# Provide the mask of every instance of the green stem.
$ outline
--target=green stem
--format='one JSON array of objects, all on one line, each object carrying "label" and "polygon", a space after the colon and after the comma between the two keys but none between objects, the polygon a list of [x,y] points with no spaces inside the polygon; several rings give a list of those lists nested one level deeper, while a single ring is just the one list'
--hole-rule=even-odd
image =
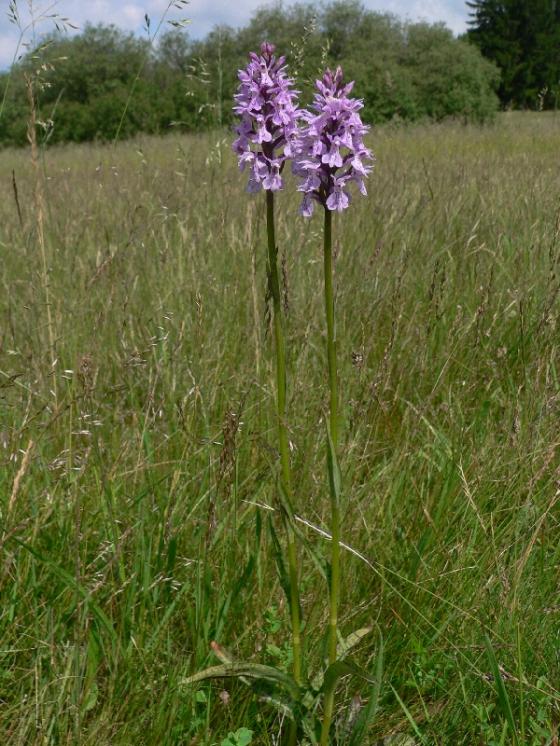
[{"label": "green stem", "polygon": [[325,305],[327,328],[327,348],[330,395],[330,431],[333,447],[336,451],[338,447],[338,385],[337,362],[334,310],[333,271],[332,242],[332,212],[325,208],[324,231],[324,281]]},{"label": "green stem", "polygon": [[[273,306],[273,320],[276,354],[277,400],[277,411],[281,469],[281,484],[287,500],[291,502],[292,490],[289,443],[286,414],[286,349],[282,317],[280,287],[277,260],[278,249],[276,245],[274,221],[274,194],[270,191],[266,191],[267,213],[268,257],[268,269],[270,290]],[[294,531],[284,510],[282,510],[287,539],[290,596],[289,600],[292,632],[293,656],[293,676],[299,686],[302,682],[302,665],[298,559]]]},{"label": "green stem", "polygon": [[[330,412],[329,427],[332,446],[335,457],[338,449],[338,386],[333,278],[332,233],[332,212],[325,208],[324,233],[324,283],[327,330],[327,351],[330,395]],[[331,666],[337,659],[337,640],[338,612],[340,593],[340,512],[337,493],[334,487],[334,475],[330,472],[331,514],[331,574],[329,608],[328,651],[328,659]],[[321,746],[327,746],[334,709],[334,689],[325,696],[321,741]],[[333,459],[329,459],[329,470],[335,469]]]}]

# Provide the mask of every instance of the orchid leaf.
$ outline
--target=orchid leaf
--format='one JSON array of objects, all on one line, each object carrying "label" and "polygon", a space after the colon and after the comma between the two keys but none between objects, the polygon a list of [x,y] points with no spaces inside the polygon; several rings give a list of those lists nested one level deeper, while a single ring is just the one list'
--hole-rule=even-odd
[{"label": "orchid leaf", "polygon": [[194,674],[182,680],[183,685],[190,685],[202,681],[210,679],[227,678],[244,678],[270,682],[279,686],[288,692],[294,699],[298,699],[299,695],[299,688],[293,679],[283,672],[273,667],[261,664],[240,661],[236,662],[226,663],[210,667]]},{"label": "orchid leaf", "polygon": [[354,631],[344,639],[339,642],[337,648],[337,657],[339,660],[344,659],[349,652],[362,641],[362,639],[371,633],[372,629],[371,627],[365,627]]},{"label": "orchid leaf", "polygon": [[[366,628],[361,628],[353,632],[345,638],[339,641],[337,648],[337,660],[343,660],[354,647],[365,637],[372,632],[371,626]],[[326,676],[326,671],[320,671],[312,678],[312,688],[317,692],[322,690],[325,674]]]},{"label": "orchid leaf", "polygon": [[371,683],[375,683],[375,679],[369,675],[367,671],[351,661],[345,660],[338,660],[330,665],[325,672],[322,690],[326,696],[332,692],[341,678],[347,675],[354,675]]}]

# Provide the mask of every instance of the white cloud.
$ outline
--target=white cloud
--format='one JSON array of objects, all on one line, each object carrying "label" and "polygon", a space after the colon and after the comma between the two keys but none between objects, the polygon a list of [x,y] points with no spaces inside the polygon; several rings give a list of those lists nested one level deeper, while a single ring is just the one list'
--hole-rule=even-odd
[{"label": "white cloud", "polygon": [[137,30],[141,24],[145,12],[141,3],[122,3],[111,0],[91,0],[86,4],[79,0],[64,0],[60,4],[60,10],[64,5],[64,13],[75,23],[81,27],[87,22],[113,24],[129,30]]},{"label": "white cloud", "polygon": [[235,0],[231,2],[224,0],[192,0],[187,9],[188,15],[192,21],[190,28],[193,36],[202,37],[208,33],[215,24],[224,24],[236,27],[244,25],[250,18],[255,9],[264,4],[261,0]]},{"label": "white cloud", "polygon": [[123,8],[122,12],[125,19],[134,27],[136,27],[141,24],[144,15],[141,8],[139,6],[131,4],[126,4]]},{"label": "white cloud", "polygon": [[146,14],[150,17],[152,31],[156,28],[164,15],[166,20],[176,20],[189,14],[188,9],[181,14],[177,9],[169,8],[169,0],[139,0],[139,2],[130,2],[122,3],[117,0],[90,0],[87,4],[80,0],[61,0],[59,8],[64,7],[64,13],[79,26],[83,27],[86,22],[97,23],[113,24],[127,30],[141,32],[144,25],[144,19]]},{"label": "white cloud", "polygon": [[7,33],[0,33],[0,69],[8,67],[12,62],[17,46],[18,37],[17,33],[10,33],[7,29]]},{"label": "white cloud", "polygon": [[467,10],[464,3],[451,2],[447,0],[391,0],[387,3],[381,2],[372,2],[367,4],[373,9],[378,10],[387,9],[400,16],[414,21],[421,20],[432,23],[443,22],[456,34],[464,32],[466,28]]}]

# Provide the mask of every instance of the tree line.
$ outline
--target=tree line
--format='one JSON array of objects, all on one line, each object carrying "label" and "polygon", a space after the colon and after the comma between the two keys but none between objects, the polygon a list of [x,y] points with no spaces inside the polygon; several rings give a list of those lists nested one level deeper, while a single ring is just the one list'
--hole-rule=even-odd
[{"label": "tree line", "polygon": [[289,57],[290,68],[305,101],[309,100],[313,79],[327,66],[343,65],[347,79],[356,79],[356,91],[364,100],[363,118],[370,123],[398,120],[442,119],[455,116],[464,121],[485,121],[492,118],[500,105],[495,91],[502,85],[497,65],[484,57],[476,43],[456,38],[443,24],[411,23],[391,15],[367,11],[358,0],[338,0],[324,4],[277,5],[257,10],[245,27],[238,29],[219,25],[202,40],[192,40],[185,31],[171,29],[154,43],[110,26],[87,26],[80,34],[69,36],[54,34],[0,77],[0,96],[5,97],[0,117],[0,144],[19,145],[26,143],[28,113],[25,74],[35,76],[39,113],[44,139],[53,142],[82,141],[130,137],[137,133],[163,133],[175,128],[191,131],[230,125],[232,97],[237,81],[237,70],[245,64],[247,53],[267,38]]}]

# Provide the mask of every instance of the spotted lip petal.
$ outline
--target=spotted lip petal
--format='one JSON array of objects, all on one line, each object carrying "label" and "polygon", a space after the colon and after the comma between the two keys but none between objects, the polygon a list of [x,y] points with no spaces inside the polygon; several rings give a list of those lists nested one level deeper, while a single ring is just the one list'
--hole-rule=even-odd
[{"label": "spotted lip petal", "polygon": [[359,112],[363,106],[362,100],[349,97],[355,83],[344,84],[342,71],[339,66],[335,71],[327,70],[322,79],[316,81],[316,90],[311,111],[302,112],[303,127],[300,134],[298,152],[293,168],[294,173],[302,179],[297,191],[303,192],[303,201],[299,212],[308,218],[313,213],[313,200],[329,210],[344,211],[350,204],[349,184],[354,182],[362,195],[367,194],[364,181],[372,169],[374,159],[370,150],[364,146],[363,138],[369,128],[363,124]]},{"label": "spotted lip petal", "polygon": [[294,90],[292,80],[287,77],[284,57],[275,57],[275,46],[265,41],[261,46],[260,54],[250,53],[248,66],[238,73],[240,84],[234,97],[235,103],[233,110],[241,119],[235,130],[237,136],[232,148],[237,153],[240,170],[250,167],[248,190],[253,192],[262,190],[277,191],[283,188],[282,171],[286,161],[296,154],[298,138],[298,121],[301,115],[297,105],[298,92]]}]

